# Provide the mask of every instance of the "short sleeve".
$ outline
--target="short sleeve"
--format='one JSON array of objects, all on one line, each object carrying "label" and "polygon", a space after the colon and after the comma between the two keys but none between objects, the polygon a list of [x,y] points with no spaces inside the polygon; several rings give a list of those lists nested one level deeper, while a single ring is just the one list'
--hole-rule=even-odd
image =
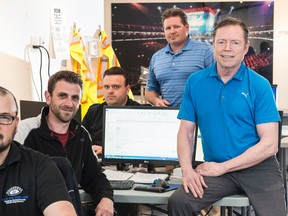
[{"label": "short sleeve", "polygon": [[70,200],[63,177],[60,171],[56,165],[50,158],[45,156],[39,155],[38,158],[38,164],[36,167],[36,195],[37,203],[39,207],[42,211],[51,204],[58,201],[64,201],[62,200],[70,201]]}]

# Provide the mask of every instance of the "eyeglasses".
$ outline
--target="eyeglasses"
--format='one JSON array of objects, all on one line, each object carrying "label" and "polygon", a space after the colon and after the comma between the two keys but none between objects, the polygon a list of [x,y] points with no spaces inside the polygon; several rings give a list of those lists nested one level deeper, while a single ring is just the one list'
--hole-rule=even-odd
[{"label": "eyeglasses", "polygon": [[16,116],[4,115],[0,115],[0,125],[11,125],[13,121],[18,117]]}]

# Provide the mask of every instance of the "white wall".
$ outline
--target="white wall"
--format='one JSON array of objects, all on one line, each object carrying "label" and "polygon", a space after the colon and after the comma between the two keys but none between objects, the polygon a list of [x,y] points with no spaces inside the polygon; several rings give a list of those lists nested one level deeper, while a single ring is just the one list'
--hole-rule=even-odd
[{"label": "white wall", "polygon": [[278,84],[279,88],[279,99],[278,101],[279,109],[284,109],[287,114],[288,110],[288,54],[288,26],[287,22],[288,18],[287,7],[286,8],[287,1],[283,0],[275,0],[274,3],[274,45],[273,50],[274,48],[273,65],[273,79],[275,84]]},{"label": "white wall", "polygon": [[[0,41],[0,64],[1,68],[0,73],[0,85],[4,86],[13,92],[18,99],[39,100],[31,80],[31,75],[33,72],[38,92],[40,87],[39,75],[40,59],[39,50],[25,49],[26,46],[30,44],[30,36],[41,36],[44,40],[44,46],[48,49],[50,42],[50,20],[51,8],[58,7],[62,10],[62,16],[63,26],[68,37],[70,33],[70,28],[75,21],[78,27],[80,27],[82,36],[92,36],[100,24],[103,29],[104,21],[104,0],[85,0],[81,1],[71,0],[27,0],[23,1],[13,0],[0,0],[0,24],[1,28]],[[47,59],[45,51],[43,49],[43,90],[46,90],[48,75],[48,70]],[[51,59],[51,75],[60,69],[61,60]],[[31,65],[28,60],[28,53],[31,60]]]},{"label": "white wall", "polygon": [[[81,36],[92,36],[99,25],[103,26],[110,39],[111,11],[111,2],[166,2],[169,0],[86,0],[82,1],[70,0],[27,0],[23,1],[13,0],[0,0],[0,24],[1,28],[0,41],[0,76],[0,84],[10,89],[15,94],[18,99],[31,99],[38,100],[36,93],[32,93],[34,88],[30,77],[31,73],[29,68],[30,64],[25,61],[24,56],[25,48],[30,42],[30,37],[35,35],[43,37],[45,42],[44,46],[48,49],[50,30],[50,16],[51,8],[56,6],[62,8],[63,16],[63,23],[66,33],[70,34],[70,28],[74,21],[81,28]],[[279,108],[283,108],[288,109],[288,73],[286,72],[288,69],[288,27],[287,23],[288,17],[285,0],[274,0],[274,6],[275,10],[274,17],[274,66],[273,70],[274,74],[273,80],[279,87],[279,98],[278,102]],[[32,72],[36,77],[37,87],[39,90],[39,81],[37,76],[39,69],[39,54],[37,51],[29,52],[31,58]],[[60,69],[60,60],[52,60],[51,73],[55,72]],[[47,62],[43,63],[44,84],[43,88],[46,89],[47,77]],[[175,0],[175,2],[183,2],[192,0]],[[42,57],[45,59],[45,52]],[[217,0],[208,0],[212,2]]]}]

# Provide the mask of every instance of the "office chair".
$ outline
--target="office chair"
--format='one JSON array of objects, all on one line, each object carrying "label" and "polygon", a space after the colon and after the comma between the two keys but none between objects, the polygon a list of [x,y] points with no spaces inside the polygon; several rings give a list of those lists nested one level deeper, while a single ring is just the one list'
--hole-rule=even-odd
[{"label": "office chair", "polygon": [[65,180],[66,186],[71,199],[73,205],[77,214],[77,216],[84,216],[83,210],[82,208],[81,201],[78,188],[78,184],[76,178],[73,168],[68,159],[63,157],[51,157],[51,158],[55,163],[61,172]]},{"label": "office chair", "polygon": [[[226,208],[228,212],[228,216],[232,216],[233,212],[235,213],[235,211],[233,211],[233,207],[240,207],[241,209],[241,214],[237,213],[236,212],[237,215],[246,216],[250,216],[251,214],[251,205],[248,197],[244,194],[236,194],[238,195],[233,195],[225,197],[213,204],[213,206],[220,206],[220,212],[221,216],[225,216],[226,214]],[[282,172],[282,174],[285,173],[284,182],[285,191],[287,191],[286,174],[286,170],[283,170],[283,161],[286,161],[282,158],[286,156],[282,154],[281,148],[281,143],[282,129],[283,111],[278,111],[279,113],[280,119],[278,131],[278,148],[279,150],[277,154],[276,154],[278,161],[282,161],[282,165],[280,162],[280,168]],[[285,193],[286,202],[287,204],[287,193]]]},{"label": "office chair", "polygon": [[278,159],[284,182],[285,193],[285,197],[286,205],[288,200],[287,195],[287,187],[286,170],[286,151],[281,148],[282,131],[283,119],[284,112],[282,110],[277,112],[279,112],[280,119],[281,121],[279,122],[278,139],[278,151],[276,155],[277,159]]}]

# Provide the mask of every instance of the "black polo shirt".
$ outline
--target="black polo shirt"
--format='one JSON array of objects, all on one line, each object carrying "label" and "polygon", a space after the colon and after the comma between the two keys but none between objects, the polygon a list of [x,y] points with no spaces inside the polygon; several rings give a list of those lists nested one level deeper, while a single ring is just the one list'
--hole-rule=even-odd
[{"label": "black polo shirt", "polygon": [[51,160],[49,157],[25,147],[14,141],[11,145],[11,147],[5,162],[0,167],[0,215],[11,216],[29,215],[34,216],[43,215],[43,212],[47,206],[57,201],[64,200],[70,201],[68,193],[62,175],[56,165]]}]

